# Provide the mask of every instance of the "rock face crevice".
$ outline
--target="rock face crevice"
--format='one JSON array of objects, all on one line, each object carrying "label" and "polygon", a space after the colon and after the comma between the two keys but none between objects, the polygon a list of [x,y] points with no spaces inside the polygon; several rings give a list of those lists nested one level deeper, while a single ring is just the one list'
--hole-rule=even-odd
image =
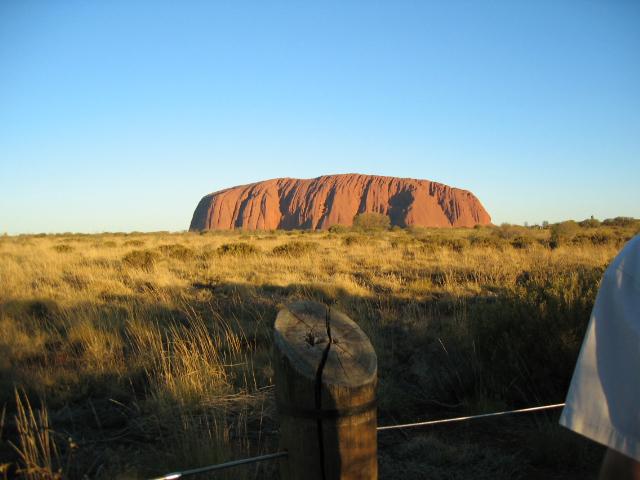
[{"label": "rock face crevice", "polygon": [[468,227],[490,224],[491,218],[477,198],[469,191],[426,180],[355,174],[326,175],[312,179],[279,178],[230,188],[209,194],[202,198],[196,208],[190,226],[191,231],[223,229],[227,230],[236,228],[252,230],[291,229],[326,229],[337,224],[351,226],[355,215],[367,212],[373,212],[389,215],[392,225],[403,226],[446,227]]}]

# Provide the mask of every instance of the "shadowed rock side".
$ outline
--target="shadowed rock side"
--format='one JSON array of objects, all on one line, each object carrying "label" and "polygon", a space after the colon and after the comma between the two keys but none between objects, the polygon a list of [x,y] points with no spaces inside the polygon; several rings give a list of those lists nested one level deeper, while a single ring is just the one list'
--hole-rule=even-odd
[{"label": "shadowed rock side", "polygon": [[326,229],[335,224],[351,226],[355,215],[366,212],[382,213],[390,217],[392,225],[403,226],[448,227],[471,227],[478,224],[485,225],[490,223],[490,217],[479,201],[471,192],[426,180],[352,174],[324,176],[312,179],[279,178],[231,188],[212,193],[202,198],[193,215],[189,230],[233,229],[237,228],[253,230],[290,229]]}]

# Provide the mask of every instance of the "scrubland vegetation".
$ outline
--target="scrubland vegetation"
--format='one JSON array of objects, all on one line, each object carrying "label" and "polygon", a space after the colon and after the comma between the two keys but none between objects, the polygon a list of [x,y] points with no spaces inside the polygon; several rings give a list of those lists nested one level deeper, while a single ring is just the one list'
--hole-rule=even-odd
[{"label": "scrubland vegetation", "polygon": [[[640,229],[638,221],[623,220],[607,222],[566,222],[543,229],[509,226],[448,230],[426,229],[386,229],[370,222],[360,229],[335,228],[328,232],[250,232],[3,236],[0,245],[0,472],[10,478],[138,478],[277,450],[277,426],[270,359],[271,329],[278,309],[291,300],[309,298],[333,304],[358,322],[374,343],[379,363],[379,424],[475,413],[563,401],[602,272],[621,246]],[[558,412],[539,415],[380,436],[380,478],[593,478],[601,449],[556,426]],[[213,478],[273,478],[276,464],[256,464]]]}]

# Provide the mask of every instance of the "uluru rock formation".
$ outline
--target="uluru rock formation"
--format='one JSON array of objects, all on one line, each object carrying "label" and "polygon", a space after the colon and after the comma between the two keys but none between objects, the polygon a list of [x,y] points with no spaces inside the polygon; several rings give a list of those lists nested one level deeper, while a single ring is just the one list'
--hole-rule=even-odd
[{"label": "uluru rock formation", "polygon": [[490,224],[491,218],[478,199],[469,191],[426,180],[355,174],[325,175],[312,179],[279,178],[230,188],[209,194],[201,199],[194,213],[190,226],[191,231],[238,228],[252,230],[291,229],[326,229],[337,224],[351,226],[355,215],[366,212],[374,212],[389,215],[392,225],[403,226],[446,227],[469,227]]}]

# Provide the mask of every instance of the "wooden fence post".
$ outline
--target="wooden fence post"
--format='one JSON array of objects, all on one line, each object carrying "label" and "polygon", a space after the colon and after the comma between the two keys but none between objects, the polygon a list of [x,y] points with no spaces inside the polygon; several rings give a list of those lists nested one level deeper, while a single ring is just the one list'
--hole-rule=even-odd
[{"label": "wooden fence post", "polygon": [[280,419],[280,444],[290,455],[280,463],[281,479],[286,480],[334,480],[377,479],[377,447],[375,393],[377,378],[377,359],[369,339],[355,323],[342,313],[317,302],[295,302],[279,312],[275,323],[274,348],[274,368],[276,388],[276,401]]}]

